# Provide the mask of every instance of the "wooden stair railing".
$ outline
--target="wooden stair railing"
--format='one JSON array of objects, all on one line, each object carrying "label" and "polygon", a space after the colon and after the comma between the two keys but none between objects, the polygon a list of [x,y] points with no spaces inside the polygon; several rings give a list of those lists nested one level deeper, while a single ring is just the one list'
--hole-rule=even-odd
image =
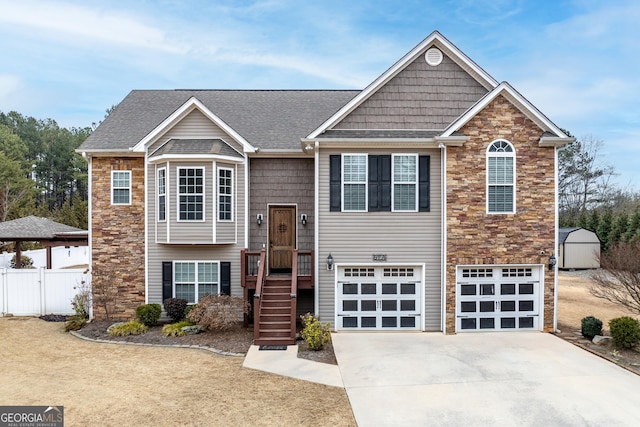
[{"label": "wooden stair railing", "polygon": [[297,251],[293,251],[292,276],[269,276],[263,274],[262,261],[258,276],[254,298],[254,345],[295,345],[297,294]]},{"label": "wooden stair railing", "polygon": [[266,262],[266,251],[263,247],[260,254],[260,259],[258,268],[258,272],[254,297],[253,307],[254,313],[253,312],[254,322],[254,341],[259,339],[259,326],[261,310],[261,295],[263,288],[265,276]]}]

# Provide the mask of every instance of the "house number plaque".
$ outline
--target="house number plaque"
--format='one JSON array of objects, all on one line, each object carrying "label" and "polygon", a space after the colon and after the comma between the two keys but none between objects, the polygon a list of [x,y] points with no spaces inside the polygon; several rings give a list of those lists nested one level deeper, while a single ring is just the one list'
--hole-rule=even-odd
[{"label": "house number plaque", "polygon": [[387,255],[385,254],[374,254],[372,255],[373,261],[387,261]]}]

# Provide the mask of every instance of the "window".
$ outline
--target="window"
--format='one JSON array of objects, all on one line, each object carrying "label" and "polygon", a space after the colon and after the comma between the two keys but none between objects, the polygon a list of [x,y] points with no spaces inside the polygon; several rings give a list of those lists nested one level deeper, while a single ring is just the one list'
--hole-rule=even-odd
[{"label": "window", "polygon": [[330,211],[335,212],[345,211],[364,212],[388,212],[395,211],[430,212],[430,156],[426,155],[405,154],[383,155],[351,154],[329,155],[329,197]]},{"label": "window", "polygon": [[393,155],[393,185],[392,202],[394,211],[416,211],[417,201],[417,155]]},{"label": "window", "polygon": [[166,169],[162,168],[158,169],[157,178],[158,210],[158,221],[166,221]]},{"label": "window", "polygon": [[488,213],[515,213],[515,152],[513,146],[508,142],[504,140],[496,140],[487,148],[487,209]]},{"label": "window", "polygon": [[182,221],[204,221],[204,168],[178,168],[178,218]]},{"label": "window", "polygon": [[232,208],[233,186],[233,170],[225,168],[218,168],[218,219],[221,221],[232,221]]},{"label": "window", "polygon": [[111,171],[112,195],[112,204],[118,204],[127,205],[131,204],[131,171]]},{"label": "window", "polygon": [[344,155],[343,160],[343,211],[366,211],[367,174],[366,165],[367,155]]},{"label": "window", "polygon": [[192,261],[176,261],[174,264],[174,277],[175,297],[184,299],[191,303],[197,303],[203,296],[211,294],[218,295],[220,290],[219,281],[219,262],[201,261],[194,262]]}]

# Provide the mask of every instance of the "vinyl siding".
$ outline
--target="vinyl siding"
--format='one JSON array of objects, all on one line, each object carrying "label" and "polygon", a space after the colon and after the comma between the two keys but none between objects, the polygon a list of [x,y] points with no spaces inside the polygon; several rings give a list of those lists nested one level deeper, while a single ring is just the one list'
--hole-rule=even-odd
[{"label": "vinyl siding", "polygon": [[387,260],[379,266],[393,266],[400,263],[425,264],[425,326],[427,330],[441,330],[441,272],[440,268],[441,254],[441,170],[439,150],[430,149],[406,151],[396,149],[392,150],[349,150],[348,153],[368,152],[369,154],[416,153],[430,156],[431,169],[430,174],[431,183],[430,188],[431,212],[372,212],[358,213],[329,211],[329,155],[341,152],[325,150],[320,150],[319,181],[319,218],[320,232],[318,237],[319,249],[318,257],[319,261],[318,293],[319,297],[319,316],[323,322],[334,322],[335,310],[335,286],[334,271],[327,271],[324,261],[330,252],[337,264],[345,265],[372,264],[372,254],[387,254]]},{"label": "vinyl siding", "polygon": [[[181,229],[175,230],[175,218],[176,214],[175,201],[175,183],[176,167],[185,163],[171,162],[168,168],[171,184],[167,184],[167,215],[173,219],[164,223],[157,223],[155,206],[156,200],[155,177],[153,179],[150,172],[148,198],[150,207],[147,211],[148,237],[148,294],[150,303],[162,303],[162,262],[178,260],[201,260],[226,261],[231,263],[231,291],[232,295],[242,296],[242,289],[240,285],[240,251],[244,246],[244,215],[246,202],[245,197],[245,167],[242,163],[234,167],[234,190],[235,198],[234,213],[235,221],[231,223],[224,223],[223,227],[217,221],[217,244],[212,244],[212,225],[216,218],[215,213],[211,208],[215,205],[211,184],[207,183],[205,190],[207,194],[205,200],[207,207],[205,215],[209,223],[192,223],[193,227],[188,233],[178,234]],[[157,225],[158,239],[162,236],[169,224],[173,241],[177,240],[176,236],[186,239],[192,239],[183,245],[157,243],[155,231]],[[214,170],[211,162],[207,162],[206,166],[207,172]],[[204,240],[209,239],[203,244],[193,245],[188,243],[198,243],[198,239]],[[209,177],[205,177],[209,183],[213,178],[209,172]],[[150,171],[154,170],[154,165],[149,165]]]},{"label": "vinyl siding", "polygon": [[334,127],[336,129],[443,129],[459,116],[484,95],[488,91],[458,65],[445,55],[441,64],[433,67],[426,63],[424,55],[420,55],[417,59],[394,77]]},{"label": "vinyl siding", "polygon": [[240,153],[244,152],[242,146],[234,141],[226,132],[212,122],[198,110],[194,110],[178,123],[166,132],[153,143],[147,152],[152,153],[163,144],[167,141],[173,138],[204,138],[211,139],[218,138],[224,140],[227,144],[235,149]]}]

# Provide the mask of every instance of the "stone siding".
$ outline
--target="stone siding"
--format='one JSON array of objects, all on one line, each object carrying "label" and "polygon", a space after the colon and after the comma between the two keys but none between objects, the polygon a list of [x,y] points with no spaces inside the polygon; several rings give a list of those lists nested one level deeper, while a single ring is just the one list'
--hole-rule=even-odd
[{"label": "stone siding", "polygon": [[[495,264],[547,264],[550,255],[554,249],[555,230],[554,163],[554,148],[540,148],[538,143],[543,131],[503,97],[499,96],[462,128],[460,132],[472,138],[461,147],[451,147],[447,149],[447,245],[446,328],[448,333],[455,333],[456,294],[456,265]],[[486,214],[486,149],[495,139],[506,139],[514,145],[516,153],[516,214]],[[544,331],[553,331],[554,295],[554,272],[544,268]]]},{"label": "stone siding", "polygon": [[[145,287],[144,194],[144,158],[107,158],[93,157],[92,162],[91,184],[92,188],[92,272],[92,284],[94,291],[94,318],[104,319],[106,314],[103,306],[95,301],[96,293],[104,291],[112,295],[115,303],[111,307],[111,318],[121,320],[135,319],[135,311],[138,306],[145,303]],[[116,170],[131,170],[131,205],[111,205],[111,172]]]}]

